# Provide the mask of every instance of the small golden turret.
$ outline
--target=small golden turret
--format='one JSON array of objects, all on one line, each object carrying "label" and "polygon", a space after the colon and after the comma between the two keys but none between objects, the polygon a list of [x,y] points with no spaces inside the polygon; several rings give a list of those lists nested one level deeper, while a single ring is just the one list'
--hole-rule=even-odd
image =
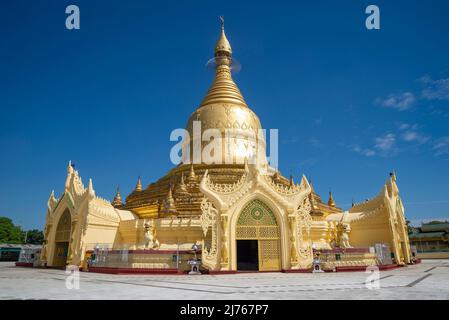
[{"label": "small golden turret", "polygon": [[188,178],[188,182],[191,183],[196,182],[197,178],[196,180],[196,175],[195,173],[193,164],[190,165],[190,170]]},{"label": "small golden turret", "polygon": [[184,174],[183,172],[181,176],[181,180],[180,182],[177,186],[175,190],[175,194],[177,195],[181,195],[189,193],[188,192],[187,187],[184,180]]},{"label": "small golden turret", "polygon": [[142,191],[142,187],[141,178],[139,175],[138,180],[135,187],[135,191]]},{"label": "small golden turret", "polygon": [[116,192],[116,194],[112,202],[110,203],[115,207],[122,206],[123,204],[120,193],[119,188],[120,187],[117,187]]},{"label": "small golden turret", "polygon": [[328,205],[332,207],[336,207],[336,204],[333,198],[332,193],[330,190],[329,195]]},{"label": "small golden turret", "polygon": [[163,208],[162,212],[166,215],[175,214],[177,213],[176,204],[175,206],[175,201],[172,194],[172,186],[170,186],[170,188],[165,201],[164,200]]}]

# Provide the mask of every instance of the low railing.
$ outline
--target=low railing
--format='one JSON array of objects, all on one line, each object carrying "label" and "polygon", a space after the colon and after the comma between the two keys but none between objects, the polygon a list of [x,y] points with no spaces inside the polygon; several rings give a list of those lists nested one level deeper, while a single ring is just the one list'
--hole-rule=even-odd
[{"label": "low railing", "polygon": [[93,249],[86,251],[86,264],[88,269],[103,268],[128,270],[130,269],[169,270],[180,271],[189,270],[188,260],[192,259],[194,255],[192,250],[164,249],[128,249],[129,247],[134,248],[142,248],[142,246],[136,245],[124,245],[113,247],[109,244],[97,244],[86,246]]}]

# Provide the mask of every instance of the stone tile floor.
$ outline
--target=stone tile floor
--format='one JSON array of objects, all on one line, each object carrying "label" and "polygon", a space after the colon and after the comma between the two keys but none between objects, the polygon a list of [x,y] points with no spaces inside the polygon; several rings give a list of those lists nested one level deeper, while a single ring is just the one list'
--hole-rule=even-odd
[{"label": "stone tile floor", "polygon": [[0,299],[169,299],[224,299],[228,300],[237,299],[442,299],[449,300],[449,260],[426,260],[420,264],[392,270],[380,272],[380,288],[369,290],[365,284],[368,274],[361,272],[352,272],[308,274],[262,273],[248,273],[225,275],[202,275],[198,276],[176,275],[115,275],[81,272],[80,277],[79,289],[67,289],[66,284],[67,274],[62,270],[25,268],[15,267],[13,263],[0,262]]}]

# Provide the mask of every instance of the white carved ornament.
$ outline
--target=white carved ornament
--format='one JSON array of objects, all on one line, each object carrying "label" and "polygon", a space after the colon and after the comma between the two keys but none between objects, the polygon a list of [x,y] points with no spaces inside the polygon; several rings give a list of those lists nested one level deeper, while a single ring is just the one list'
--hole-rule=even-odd
[{"label": "white carved ornament", "polygon": [[244,173],[240,179],[236,182],[232,184],[224,184],[214,183],[210,180],[210,176],[208,175],[205,177],[206,181],[206,186],[211,190],[217,193],[222,194],[228,194],[236,192],[239,189],[244,185],[247,179],[247,173]]},{"label": "white carved ornament", "polygon": [[292,186],[287,186],[280,184],[278,184],[274,182],[272,177],[268,175],[264,176],[266,182],[270,185],[270,187],[280,194],[288,196],[299,194],[300,192],[305,190],[305,186],[301,183],[300,185],[296,184]]},{"label": "white carved ornament", "polygon": [[211,248],[209,249],[203,246],[202,255],[202,260],[204,265],[213,268],[217,262],[217,227],[218,211],[214,207],[212,203],[206,199],[203,199],[201,206],[202,214],[200,218],[200,222],[203,230],[204,236],[206,236],[210,225],[212,230],[211,241]]},{"label": "white carved ornament", "polygon": [[310,214],[312,207],[310,201],[308,197],[306,197],[296,212],[297,230],[299,244],[298,245],[298,252],[301,257],[308,258],[312,255],[310,243],[306,243],[305,238],[305,232],[307,235],[306,239],[310,239],[310,232],[312,221]]},{"label": "white carved ornament", "polygon": [[202,199],[204,200],[201,203],[201,208],[202,214],[200,217],[200,222],[204,235],[205,236],[206,236],[209,226],[215,224],[217,215],[218,213],[217,209],[215,209],[212,203],[206,199]]}]

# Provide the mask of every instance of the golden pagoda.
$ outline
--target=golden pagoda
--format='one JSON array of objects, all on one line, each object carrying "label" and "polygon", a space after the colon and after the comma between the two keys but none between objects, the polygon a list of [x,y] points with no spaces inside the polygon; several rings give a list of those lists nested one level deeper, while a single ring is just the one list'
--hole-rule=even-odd
[{"label": "golden pagoda", "polygon": [[[388,248],[395,264],[411,263],[404,213],[394,173],[390,176],[377,197],[355,205],[346,212],[338,207],[331,192],[325,204],[304,175],[298,184],[283,176],[277,169],[271,168],[266,158],[265,141],[257,134],[262,128],[260,120],[249,107],[232,77],[232,49],[222,22],[220,35],[214,50],[215,77],[205,97],[187,121],[186,130],[193,138],[196,122],[201,124],[201,135],[208,129],[215,129],[224,134],[229,128],[240,132],[234,140],[231,154],[224,152],[221,160],[231,158],[236,161],[215,163],[195,162],[193,144],[187,146],[193,159],[183,158],[182,162],[158,180],[144,187],[139,176],[136,186],[123,202],[118,188],[113,202],[96,196],[91,179],[86,189],[77,170],[69,163],[64,193],[57,200],[52,193],[48,201],[45,230],[45,245],[41,256],[42,262],[49,266],[74,265],[94,271],[108,270],[181,271],[189,268],[186,262],[192,255],[192,245],[201,247],[201,268],[208,272],[233,272],[245,270],[278,271],[296,271],[311,270],[315,251],[319,251],[327,257],[323,263],[323,268],[377,265],[386,264],[377,248]],[[250,137],[258,137],[261,148],[252,149],[247,146]],[[127,260],[120,258],[125,249],[128,254]],[[182,258],[175,264],[173,258],[174,254]],[[256,159],[255,163],[249,163],[248,159]]]}]

